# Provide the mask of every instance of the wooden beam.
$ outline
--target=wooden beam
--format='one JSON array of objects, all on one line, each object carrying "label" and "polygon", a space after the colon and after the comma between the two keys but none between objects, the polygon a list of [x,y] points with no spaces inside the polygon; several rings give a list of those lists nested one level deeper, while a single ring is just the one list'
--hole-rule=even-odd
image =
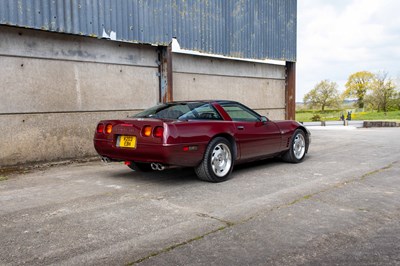
[{"label": "wooden beam", "polygon": [[285,87],[286,93],[286,106],[285,119],[290,120],[295,120],[295,113],[296,103],[295,99],[296,83],[296,63],[294,62],[286,62],[286,89]]},{"label": "wooden beam", "polygon": [[173,87],[172,54],[172,48],[171,44],[168,46],[163,46],[159,48],[159,64],[160,82],[159,80],[160,86],[160,96],[159,101],[163,103],[173,101]]}]

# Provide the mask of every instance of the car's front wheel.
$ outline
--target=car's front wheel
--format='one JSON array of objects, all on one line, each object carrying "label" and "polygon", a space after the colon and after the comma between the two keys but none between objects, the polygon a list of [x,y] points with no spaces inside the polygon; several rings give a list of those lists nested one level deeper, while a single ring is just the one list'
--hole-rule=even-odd
[{"label": "car's front wheel", "polygon": [[207,147],[202,161],[199,166],[195,167],[195,171],[199,179],[210,182],[221,182],[227,180],[233,168],[233,163],[234,161],[231,143],[226,139],[222,137],[217,137],[211,141]]},{"label": "car's front wheel", "polygon": [[294,133],[291,141],[289,150],[283,154],[282,158],[286,161],[292,163],[297,163],[301,162],[304,158],[306,153],[306,137],[304,131],[300,129],[297,129]]}]

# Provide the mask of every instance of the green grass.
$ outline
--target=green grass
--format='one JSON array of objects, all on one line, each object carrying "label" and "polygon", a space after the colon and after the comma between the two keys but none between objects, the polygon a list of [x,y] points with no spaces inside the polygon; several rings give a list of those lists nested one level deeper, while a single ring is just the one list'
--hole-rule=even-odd
[{"label": "green grass", "polygon": [[[307,110],[305,111],[300,111],[296,112],[296,120],[303,122],[308,122],[312,121],[312,117],[316,114],[320,116],[322,121],[336,121],[340,120],[340,117],[343,112],[346,118],[347,110],[330,110],[323,112],[319,111]],[[378,112],[374,111],[368,112],[352,112],[352,120],[370,120],[389,121],[393,121],[400,122],[400,110],[388,112],[385,116],[384,112]]]},{"label": "green grass", "polygon": [[344,111],[334,110],[330,110],[332,111],[327,111],[323,112],[319,111],[304,111],[296,112],[296,120],[299,121],[304,122],[308,122],[312,121],[312,117],[317,114],[318,115],[320,116],[322,121],[335,121],[340,120],[340,117],[342,113],[346,114],[345,113]]},{"label": "green grass", "polygon": [[400,111],[390,111],[392,112],[387,112],[386,116],[383,112],[362,112],[353,114],[353,119],[356,120],[389,120],[393,121],[400,122]]},{"label": "green grass", "polygon": [[0,176],[0,181],[4,181],[9,179],[5,176]]}]

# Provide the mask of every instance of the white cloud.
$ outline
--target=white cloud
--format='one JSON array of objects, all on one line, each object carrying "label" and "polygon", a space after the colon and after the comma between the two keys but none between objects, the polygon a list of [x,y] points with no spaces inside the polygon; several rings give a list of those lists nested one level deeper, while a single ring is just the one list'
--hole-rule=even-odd
[{"label": "white cloud", "polygon": [[304,0],[298,0],[298,46],[297,69],[297,101],[301,101],[304,95],[320,81],[326,79],[337,82],[342,90],[349,75],[355,72],[365,70],[374,72],[385,69],[394,78],[400,75],[400,16],[398,12],[400,8],[400,0],[354,0],[350,1]]}]

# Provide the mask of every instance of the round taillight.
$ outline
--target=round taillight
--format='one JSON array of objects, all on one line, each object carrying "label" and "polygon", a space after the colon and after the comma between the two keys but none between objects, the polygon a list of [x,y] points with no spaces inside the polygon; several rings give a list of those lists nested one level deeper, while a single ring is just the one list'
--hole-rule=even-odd
[{"label": "round taillight", "polygon": [[100,123],[97,125],[97,133],[104,133],[104,124]]},{"label": "round taillight", "polygon": [[151,136],[152,128],[151,126],[144,126],[142,130],[142,135],[146,137],[147,137]]},{"label": "round taillight", "polygon": [[112,132],[112,125],[111,124],[107,124],[105,130],[106,133],[109,134]]},{"label": "round taillight", "polygon": [[163,133],[164,131],[163,127],[157,127],[154,129],[153,136],[157,138],[161,138],[163,137]]}]

